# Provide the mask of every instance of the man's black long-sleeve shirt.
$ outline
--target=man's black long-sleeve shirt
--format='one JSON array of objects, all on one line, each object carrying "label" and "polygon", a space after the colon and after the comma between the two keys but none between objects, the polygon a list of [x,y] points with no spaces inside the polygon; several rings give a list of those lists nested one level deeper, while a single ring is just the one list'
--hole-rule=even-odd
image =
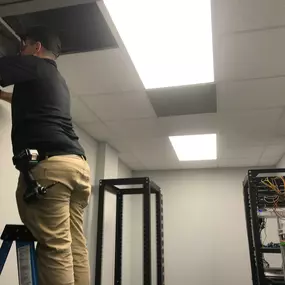
[{"label": "man's black long-sleeve shirt", "polygon": [[84,155],[84,150],[80,145],[77,136],[74,131],[70,111],[70,93],[65,81],[59,72],[55,61],[47,59],[43,59],[33,56],[16,56],[14,57],[6,57],[0,58],[0,84],[2,87],[14,85],[14,90],[12,100],[12,139],[13,151],[15,155],[27,148],[36,149],[40,152],[48,155],[73,154]]}]

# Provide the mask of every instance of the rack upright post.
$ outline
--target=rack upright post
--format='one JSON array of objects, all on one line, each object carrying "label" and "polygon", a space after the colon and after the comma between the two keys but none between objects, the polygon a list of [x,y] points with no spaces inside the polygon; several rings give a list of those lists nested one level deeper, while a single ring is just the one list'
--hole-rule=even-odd
[{"label": "rack upright post", "polygon": [[123,203],[125,195],[143,195],[143,285],[152,285],[152,266],[151,259],[152,255],[151,246],[151,195],[154,194],[156,201],[156,210],[155,214],[156,218],[156,236],[157,258],[156,266],[157,272],[157,285],[165,285],[164,268],[164,260],[163,209],[163,198],[161,190],[156,184],[147,177],[142,178],[114,179],[101,180],[99,188],[99,199],[97,233],[96,261],[95,276],[95,285],[102,285],[102,269],[103,247],[104,225],[105,191],[117,196],[116,197],[117,204],[116,207],[116,221],[115,260],[114,285],[122,285],[122,263],[123,245],[122,241],[123,229]]}]

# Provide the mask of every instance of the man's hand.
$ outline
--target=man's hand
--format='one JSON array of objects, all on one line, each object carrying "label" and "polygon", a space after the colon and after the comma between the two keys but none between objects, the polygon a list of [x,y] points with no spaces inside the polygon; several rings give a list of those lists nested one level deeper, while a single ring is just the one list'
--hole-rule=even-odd
[{"label": "man's hand", "polygon": [[9,103],[13,102],[12,101],[12,93],[9,93],[4,91],[0,89],[0,99]]}]

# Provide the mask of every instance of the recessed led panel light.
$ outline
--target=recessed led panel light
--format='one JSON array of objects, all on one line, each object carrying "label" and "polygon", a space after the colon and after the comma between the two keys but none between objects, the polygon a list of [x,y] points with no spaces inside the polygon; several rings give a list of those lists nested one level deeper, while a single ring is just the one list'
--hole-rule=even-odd
[{"label": "recessed led panel light", "polygon": [[177,136],[173,136],[169,137],[172,144],[179,160],[182,161],[194,161],[213,160],[217,160],[217,141],[216,134],[206,134],[204,135],[197,135]]},{"label": "recessed led panel light", "polygon": [[165,0],[104,0],[105,4],[144,85],[146,89],[179,86],[214,82],[212,31],[211,6],[211,0],[177,0],[173,1]]}]

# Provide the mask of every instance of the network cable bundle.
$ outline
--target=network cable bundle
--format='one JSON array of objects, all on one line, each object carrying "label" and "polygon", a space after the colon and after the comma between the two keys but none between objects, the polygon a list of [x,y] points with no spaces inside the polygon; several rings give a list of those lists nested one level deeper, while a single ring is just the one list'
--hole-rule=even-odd
[{"label": "network cable bundle", "polygon": [[[244,182],[244,198],[246,219],[248,238],[252,275],[252,279],[253,285],[285,284],[285,169],[263,169],[261,170],[249,170]],[[279,242],[267,241],[267,227],[268,219],[272,219],[272,222],[276,222],[276,237],[278,237]],[[281,255],[281,264],[277,267],[270,264],[268,257],[273,254],[277,254]]]}]

